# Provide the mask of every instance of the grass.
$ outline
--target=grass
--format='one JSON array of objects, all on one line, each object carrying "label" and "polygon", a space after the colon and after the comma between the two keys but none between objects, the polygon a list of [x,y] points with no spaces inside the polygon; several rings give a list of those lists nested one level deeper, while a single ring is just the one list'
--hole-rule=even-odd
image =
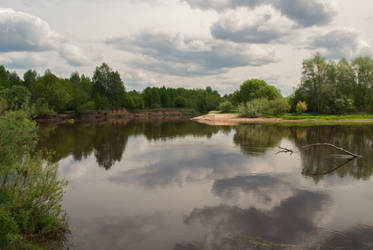
[{"label": "grass", "polygon": [[291,114],[287,113],[289,114],[285,114],[277,116],[270,115],[266,115],[263,117],[270,118],[280,118],[288,120],[303,120],[312,121],[331,120],[329,121],[338,120],[355,120],[359,119],[360,120],[373,119],[373,114],[357,114],[337,115],[327,115],[311,113],[299,114],[301,115],[295,114]]},{"label": "grass", "polygon": [[238,109],[234,110],[232,110],[228,112],[221,111],[215,110],[217,111],[210,111],[209,114],[236,114],[240,113],[238,111]]}]

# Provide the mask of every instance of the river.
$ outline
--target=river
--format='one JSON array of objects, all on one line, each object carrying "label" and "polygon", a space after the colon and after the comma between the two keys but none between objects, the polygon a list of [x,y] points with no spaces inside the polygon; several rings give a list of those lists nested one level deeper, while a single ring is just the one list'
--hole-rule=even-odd
[{"label": "river", "polygon": [[[69,216],[71,232],[70,249],[188,250],[254,249],[372,249],[373,243],[373,130],[373,125],[351,125],[319,126],[243,125],[232,127],[209,126],[190,121],[172,122],[132,122],[124,124],[86,124],[41,126],[39,147],[54,152],[52,160],[59,163],[59,175],[69,181],[63,204]],[[302,149],[302,146],[320,142],[329,142],[364,157],[353,159],[332,147],[320,146]],[[279,152],[279,146],[293,150],[293,154]]]}]

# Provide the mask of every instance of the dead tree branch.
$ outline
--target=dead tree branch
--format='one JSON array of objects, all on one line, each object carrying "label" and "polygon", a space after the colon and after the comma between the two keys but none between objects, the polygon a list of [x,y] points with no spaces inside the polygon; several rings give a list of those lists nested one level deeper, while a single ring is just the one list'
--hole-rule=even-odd
[{"label": "dead tree branch", "polygon": [[340,147],[338,147],[332,144],[328,143],[316,143],[314,144],[313,144],[302,146],[303,149],[306,149],[317,146],[327,146],[332,147],[349,155],[353,157],[354,158],[362,158],[363,156],[355,154],[344,149]]},{"label": "dead tree branch", "polygon": [[278,146],[280,147],[277,148],[282,149],[275,154],[277,155],[281,153],[290,153],[291,156],[294,152],[294,150],[282,147]]}]

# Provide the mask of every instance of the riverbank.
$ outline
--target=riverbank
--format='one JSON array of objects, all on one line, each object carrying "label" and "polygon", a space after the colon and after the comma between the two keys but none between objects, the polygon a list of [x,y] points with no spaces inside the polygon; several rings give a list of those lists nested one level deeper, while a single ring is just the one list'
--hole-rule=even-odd
[{"label": "riverbank", "polygon": [[307,119],[288,119],[271,117],[269,118],[264,117],[256,118],[250,118],[240,117],[239,114],[208,114],[196,117],[190,119],[192,120],[209,125],[226,126],[232,126],[241,124],[260,123],[267,123],[290,124],[294,124],[298,123],[302,124],[306,123],[325,124],[330,124],[347,123],[345,124],[354,123],[373,123],[373,119],[330,119],[332,120],[326,119],[318,119],[320,120],[314,119],[313,120]]},{"label": "riverbank", "polygon": [[39,123],[67,123],[71,121],[78,122],[87,122],[96,123],[112,121],[121,120],[187,120],[191,118],[194,114],[193,110],[187,109],[155,109],[133,110],[128,110],[124,108],[123,109],[113,110],[107,110],[91,111],[83,114],[65,113],[47,115],[39,116],[34,119]]}]

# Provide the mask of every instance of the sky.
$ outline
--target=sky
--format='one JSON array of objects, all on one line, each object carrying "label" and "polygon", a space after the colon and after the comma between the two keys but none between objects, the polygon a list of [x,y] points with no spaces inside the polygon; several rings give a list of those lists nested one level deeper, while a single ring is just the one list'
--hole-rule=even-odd
[{"label": "sky", "polygon": [[230,93],[237,89],[243,81],[253,78],[262,79],[278,88],[284,96],[289,95],[300,82],[303,60],[311,57],[318,52],[328,60],[337,60],[344,57],[350,60],[358,56],[373,56],[373,0],[365,0],[194,0],[0,0],[0,63],[22,75],[28,69],[34,69],[41,74],[47,69],[62,77],[68,77],[73,71],[92,76],[95,67],[105,62],[112,68],[120,73],[127,90],[141,90],[148,86],[161,86],[195,88],[213,87],[223,94]]}]

